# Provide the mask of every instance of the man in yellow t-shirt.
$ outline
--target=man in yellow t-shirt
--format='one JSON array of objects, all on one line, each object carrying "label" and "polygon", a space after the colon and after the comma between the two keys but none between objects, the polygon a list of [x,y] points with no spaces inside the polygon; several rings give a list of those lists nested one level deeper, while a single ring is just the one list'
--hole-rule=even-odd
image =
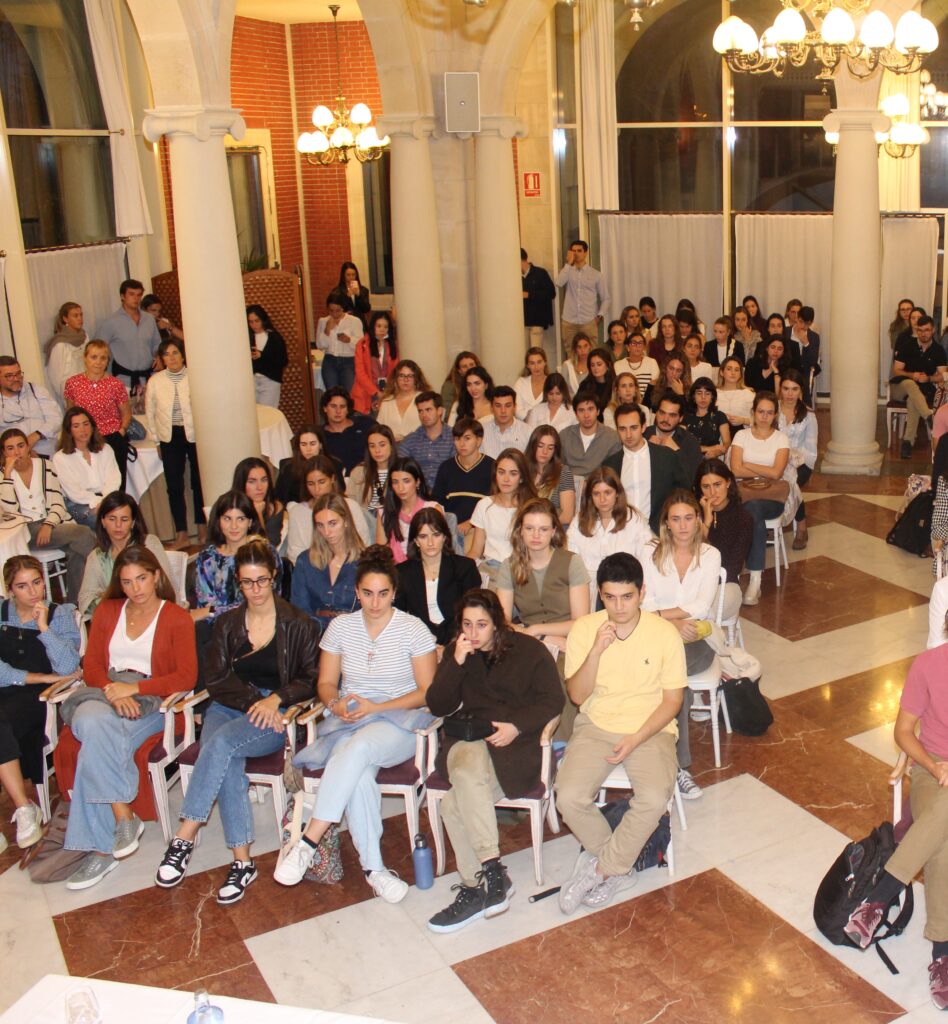
[{"label": "man in yellow t-shirt", "polygon": [[[644,845],[656,827],[673,792],[677,769],[677,717],[687,683],[684,646],[677,628],[657,615],[640,610],[644,591],[642,566],[634,556],[621,552],[604,558],[596,575],[604,610],[576,620],[567,639],[565,671],[568,695],[580,708],[555,785],[559,812],[584,847],[572,876],[561,888],[559,899],[562,912],[572,914],[581,903],[595,908],[608,904],[622,884],[629,884],[628,875]],[[623,764],[635,791],[628,810],[614,833],[594,802],[602,783],[617,764]]]}]

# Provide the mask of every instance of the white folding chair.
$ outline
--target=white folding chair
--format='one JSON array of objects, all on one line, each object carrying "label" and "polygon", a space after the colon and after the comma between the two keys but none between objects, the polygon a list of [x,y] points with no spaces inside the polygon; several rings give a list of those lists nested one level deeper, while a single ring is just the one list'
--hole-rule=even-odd
[{"label": "white folding chair", "polygon": [[727,578],[727,570],[722,567],[720,571],[720,579],[717,610],[715,621],[722,629],[726,630],[728,643],[731,646],[744,647],[740,618],[740,604],[738,604],[738,610],[732,618],[724,619],[724,613]]},{"label": "white folding chair", "polygon": [[46,597],[48,601],[53,601],[52,581],[56,579],[62,580],[61,586],[64,597],[66,593],[66,554],[62,549],[45,547],[44,548],[30,547],[29,554],[41,563],[46,591]]},{"label": "white folding chair", "polygon": [[169,564],[171,582],[174,589],[177,603],[182,606],[187,607],[186,586],[186,576],[189,557],[186,551],[166,550],[165,555]]},{"label": "white folding chair", "polygon": [[767,543],[772,543],[774,550],[774,560],[776,583],[778,588],[781,584],[781,564],[784,569],[789,569],[789,563],[783,533],[781,517],[765,520],[765,528],[772,532],[772,540]]},{"label": "white folding chair", "polygon": [[723,715],[726,733],[731,734],[732,730],[726,700],[721,686],[722,668],[719,658],[715,656],[708,668],[703,671],[687,677],[687,686],[695,693],[708,694],[708,703],[704,705],[710,713],[715,768],[721,768],[719,724],[719,711]]}]

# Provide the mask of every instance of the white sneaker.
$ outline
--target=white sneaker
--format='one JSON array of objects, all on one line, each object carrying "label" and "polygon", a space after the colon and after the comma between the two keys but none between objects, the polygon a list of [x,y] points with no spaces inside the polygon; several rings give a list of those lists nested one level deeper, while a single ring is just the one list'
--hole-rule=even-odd
[{"label": "white sneaker", "polygon": [[283,859],[278,861],[273,877],[280,885],[291,886],[301,883],[313,859],[316,850],[301,839],[296,845],[292,847]]},{"label": "white sneaker", "polygon": [[16,841],[19,848],[27,848],[39,842],[43,834],[41,808],[32,802],[16,809],[11,820],[16,822]]},{"label": "white sneaker", "polygon": [[684,769],[679,769],[677,775],[676,781],[683,800],[694,800],[699,799],[702,795],[702,790],[694,780],[690,772]]},{"label": "white sneaker", "polygon": [[753,606],[759,603],[761,591],[761,584],[759,579],[751,577],[742,599],[742,604],[746,606]]},{"label": "white sneaker", "polygon": [[407,883],[399,878],[395,872],[388,869],[384,869],[380,871],[371,871],[368,876],[368,881],[377,896],[391,904],[396,904],[402,901],[410,890]]}]

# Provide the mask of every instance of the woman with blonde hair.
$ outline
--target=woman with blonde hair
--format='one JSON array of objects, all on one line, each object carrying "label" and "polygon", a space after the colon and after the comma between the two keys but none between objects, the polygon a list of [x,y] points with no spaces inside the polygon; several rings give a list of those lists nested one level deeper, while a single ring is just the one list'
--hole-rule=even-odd
[{"label": "woman with blonde hair", "polygon": [[646,518],[641,511],[628,503],[625,490],[618,475],[611,467],[602,466],[595,469],[585,478],[579,512],[569,526],[567,540],[569,549],[581,557],[590,579],[591,602],[596,596],[596,575],[599,565],[605,557],[618,551],[632,553],[641,563],[645,561],[647,546],[653,537]]},{"label": "woman with blonde hair", "polygon": [[430,386],[421,368],[413,360],[402,360],[397,363],[392,371],[378,404],[377,421],[380,425],[388,426],[393,432],[398,442],[420,426],[415,400],[419,393],[430,390]]},{"label": "woman with blonde hair", "polygon": [[477,503],[471,516],[472,531],[468,536],[466,554],[476,560],[483,559],[483,564],[488,571],[495,571],[511,552],[511,525],[517,510],[527,500],[537,496],[524,454],[517,449],[509,448],[500,453],[494,465],[490,496],[483,498]]},{"label": "woman with blonde hair", "polygon": [[[686,664],[689,675],[703,671],[711,665],[715,653],[703,638],[709,634],[705,624],[713,617],[713,607],[720,579],[721,558],[718,550],[703,541],[703,514],[697,499],[690,491],[675,488],[665,501],[660,516],[659,537],[653,542],[651,554],[643,562],[645,595],[641,607],[670,621],[678,630],[685,645]],[[691,758],[688,731],[688,716],[692,694],[687,689],[678,720],[678,785],[685,800],[701,797],[701,791],[689,773]]]},{"label": "woman with blonde hair", "polygon": [[622,404],[633,404],[642,410],[645,426],[650,425],[654,417],[652,411],[645,405],[641,391],[639,381],[635,374],[629,371],[623,371],[617,375],[614,383],[612,400],[604,411],[603,416],[604,425],[615,430],[615,410]]},{"label": "woman with blonde hair", "polygon": [[547,425],[537,427],[531,435],[524,453],[538,497],[549,499],[557,511],[560,523],[566,528],[574,516],[576,495],[574,479],[571,470],[563,463],[560,436],[554,427]]},{"label": "woman with blonde hair", "polygon": [[746,386],[744,380],[744,365],[737,356],[729,356],[722,363],[719,370],[719,381],[716,399],[716,407],[726,416],[731,427],[739,429],[750,424],[752,408],[755,392]]},{"label": "woman with blonde hair", "polygon": [[[567,549],[565,532],[550,501],[545,498],[532,498],[520,507],[511,526],[511,556],[500,565],[497,575],[496,590],[508,621],[514,622],[514,607],[518,613],[519,624],[515,628],[544,641],[551,650],[557,652],[557,666],[562,681],[567,636],[575,620],[590,612],[590,599],[587,573],[580,556]],[[577,709],[568,701],[556,737],[568,740]]]},{"label": "woman with blonde hair", "polygon": [[310,548],[299,555],[295,564],[291,582],[291,600],[292,604],[325,622],[339,614],[353,611],[359,606],[355,591],[355,566],[365,546],[356,528],[350,508],[344,496],[333,493],[316,498],[312,508],[313,536]]},{"label": "woman with blonde hair", "polygon": [[[299,502],[291,504],[289,508],[286,550],[286,558],[294,564],[302,554],[309,550],[313,540],[313,508],[317,499],[328,494],[341,494],[335,469],[337,465],[333,459],[324,453],[307,460],[304,470]],[[376,516],[374,512],[368,520],[364,509],[351,496],[341,495],[346,503],[357,532],[364,545],[370,544],[374,533]]]},{"label": "woman with blonde hair", "polygon": [[514,389],[516,393],[516,414],[519,419],[526,420],[530,412],[538,405],[544,401],[544,386],[549,372],[546,353],[541,347],[533,346],[526,351],[524,367],[520,375],[514,383]]}]

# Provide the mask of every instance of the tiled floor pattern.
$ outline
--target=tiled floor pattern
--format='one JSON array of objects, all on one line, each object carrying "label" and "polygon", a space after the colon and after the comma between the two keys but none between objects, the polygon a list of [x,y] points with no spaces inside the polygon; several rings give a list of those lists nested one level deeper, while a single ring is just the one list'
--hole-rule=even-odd
[{"label": "tiled floor pattern", "polygon": [[[445,937],[426,930],[426,919],[451,899],[452,873],[393,908],[371,897],[346,837],[343,841],[346,875],[339,886],[280,889],[271,879],[276,838],[270,804],[256,807],[260,879],[237,907],[220,908],[213,899],[227,858],[216,819],[208,828],[185,885],[169,894],[150,885],[163,845],[157,826],[148,826],[140,851],[91,891],[68,894],[62,885],[31,886],[11,850],[0,857],[0,1010],[43,974],[56,971],[186,989],[206,985],[215,992],[415,1022],[623,1021],[631,1022],[934,1021],[927,991],[923,892],[908,932],[889,946],[902,973],[892,977],[874,955],[829,946],[814,930],[810,908],[817,883],[848,837],[861,835],[891,812],[887,775],[895,754],[890,735],[902,682],[911,658],[924,647],[932,567],[884,543],[909,467],[896,460],[879,479],[816,476],[808,491],[810,545],[790,554],[791,566],[778,592],[768,569],[762,602],[743,619],[745,645],[764,663],[763,689],[772,702],[775,724],[764,737],[722,736],[722,769],[713,768],[709,728],[693,725],[694,773],[706,790],[702,800],[686,804],[687,832],[674,825],[676,874],[650,869],[607,910],[563,918],[553,897],[531,905],[525,897],[537,890],[527,824],[502,826],[505,859],[519,890],[507,914]],[[576,853],[576,841],[565,831],[544,843],[545,888],[568,876]],[[405,820],[390,806],[384,841],[387,864],[412,881]]]}]

